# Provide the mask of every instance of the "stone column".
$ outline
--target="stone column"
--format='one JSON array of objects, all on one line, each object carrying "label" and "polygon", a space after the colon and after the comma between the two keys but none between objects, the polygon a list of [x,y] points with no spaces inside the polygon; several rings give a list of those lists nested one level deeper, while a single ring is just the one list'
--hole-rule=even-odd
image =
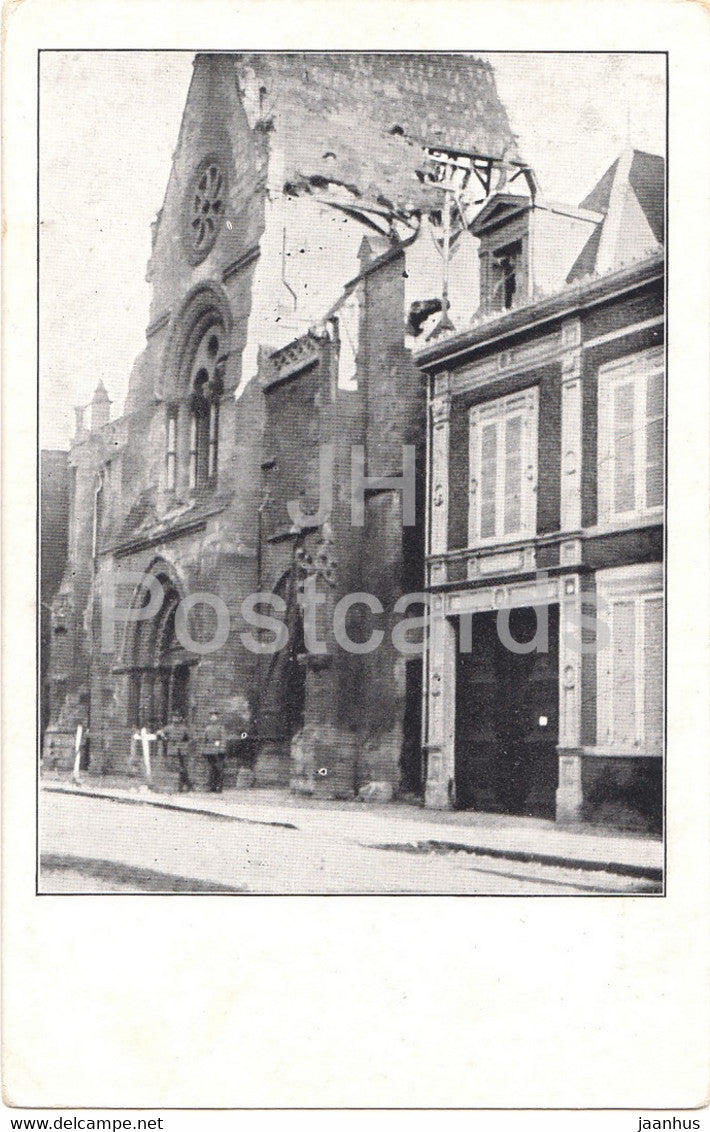
[{"label": "stone column", "polygon": [[433,599],[430,617],[428,680],[426,690],[427,702],[427,775],[425,791],[425,802],[428,808],[450,809],[455,801],[455,713],[456,635],[453,623],[444,616],[443,598],[437,594]]},{"label": "stone column", "polygon": [[582,817],[583,795],[582,786],[581,725],[581,686],[582,664],[581,623],[581,589],[579,576],[575,574],[560,578],[559,703],[559,783],[556,796],[556,819],[561,822],[580,821]]}]

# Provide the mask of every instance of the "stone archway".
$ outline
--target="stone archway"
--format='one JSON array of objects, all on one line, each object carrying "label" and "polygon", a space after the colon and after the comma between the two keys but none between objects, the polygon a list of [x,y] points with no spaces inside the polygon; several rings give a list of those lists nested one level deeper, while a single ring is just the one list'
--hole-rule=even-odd
[{"label": "stone archway", "polygon": [[[167,563],[155,562],[146,574],[146,578],[157,578],[161,585],[162,597],[160,607],[153,617],[132,622],[125,650],[128,681],[127,709],[129,726],[133,728],[145,726],[152,730],[166,724],[175,712],[187,721],[190,716],[190,695],[191,671],[197,659],[186,650],[177,639],[175,628],[175,614],[183,595],[182,587]],[[147,586],[139,584],[134,595],[133,608],[147,605],[150,593]]]}]

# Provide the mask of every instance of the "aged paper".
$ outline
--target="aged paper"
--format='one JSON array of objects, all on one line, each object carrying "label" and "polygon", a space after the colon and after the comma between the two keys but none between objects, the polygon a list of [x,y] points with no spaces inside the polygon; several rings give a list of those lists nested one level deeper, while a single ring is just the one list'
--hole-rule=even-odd
[{"label": "aged paper", "polygon": [[[113,1109],[622,1109],[637,1132],[653,1109],[686,1115],[706,1103],[708,1078],[707,688],[708,150],[700,116],[709,92],[707,10],[691,3],[415,4],[25,3],[5,10],[3,451],[4,1099],[8,1108]],[[284,620],[258,621],[256,593]],[[407,639],[397,618],[427,612]]]}]

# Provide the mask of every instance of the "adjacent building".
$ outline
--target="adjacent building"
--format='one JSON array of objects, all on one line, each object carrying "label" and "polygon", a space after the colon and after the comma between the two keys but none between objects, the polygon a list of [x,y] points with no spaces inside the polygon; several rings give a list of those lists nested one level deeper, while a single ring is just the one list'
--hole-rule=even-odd
[{"label": "adjacent building", "polygon": [[578,208],[564,207],[533,194],[493,193],[469,229],[480,242],[480,310],[467,328],[424,343],[416,357],[428,383],[428,518],[426,567],[431,606],[430,646],[425,673],[425,771],[427,804],[659,830],[662,822],[664,726],[664,170],[662,158],[633,150],[621,155]]}]

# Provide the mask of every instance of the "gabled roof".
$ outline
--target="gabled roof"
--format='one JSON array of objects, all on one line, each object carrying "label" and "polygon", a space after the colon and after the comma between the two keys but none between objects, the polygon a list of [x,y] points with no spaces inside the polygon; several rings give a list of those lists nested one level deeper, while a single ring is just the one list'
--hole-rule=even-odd
[{"label": "gabled roof", "polygon": [[665,225],[665,192],[664,161],[661,156],[630,149],[626,151],[615,160],[579,207],[603,213],[603,222],[590,236],[567,277],[569,283],[591,274],[602,275],[649,255],[663,246]]},{"label": "gabled roof", "polygon": [[506,193],[496,193],[487,202],[475,218],[470,227],[471,234],[479,237],[483,231],[488,230],[531,208],[532,202],[530,196],[517,195]]},{"label": "gabled roof", "polygon": [[559,214],[593,223],[599,222],[603,218],[600,211],[584,204],[578,208],[538,196],[533,200],[531,196],[514,194],[502,191],[492,195],[474,219],[469,229],[472,235],[479,236],[531,209]]}]

